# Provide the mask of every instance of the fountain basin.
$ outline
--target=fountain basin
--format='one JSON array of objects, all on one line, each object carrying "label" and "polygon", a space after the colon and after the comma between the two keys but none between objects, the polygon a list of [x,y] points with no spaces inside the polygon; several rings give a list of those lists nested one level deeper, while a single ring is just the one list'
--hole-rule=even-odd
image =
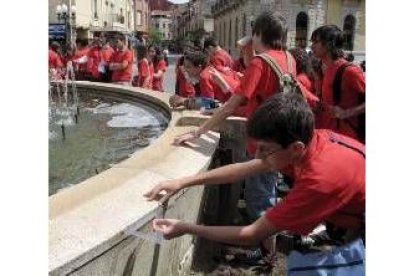
[{"label": "fountain basin", "polygon": [[[76,185],[67,188],[49,197],[49,275],[120,275],[129,270],[134,271],[133,275],[177,275],[178,271],[185,271],[182,264],[190,262],[192,240],[190,236],[161,244],[161,249],[149,241],[140,239],[129,235],[130,229],[138,229],[143,232],[150,232],[149,223],[159,210],[158,203],[146,201],[142,194],[161,181],[187,176],[207,169],[218,145],[220,133],[211,131],[193,143],[192,148],[171,146],[172,138],[193,128],[206,118],[193,111],[177,111],[171,112],[168,106],[168,94],[137,88],[123,87],[110,84],[84,82],[78,81],[77,86],[79,93],[94,93],[98,95],[125,101],[139,101],[149,105],[171,117],[169,125],[162,135],[151,145],[111,168]],[[202,201],[203,187],[199,186],[184,191],[170,199],[166,216],[177,217],[196,223]],[[156,264],[153,258],[157,255]],[[170,257],[174,253],[174,260]]]}]

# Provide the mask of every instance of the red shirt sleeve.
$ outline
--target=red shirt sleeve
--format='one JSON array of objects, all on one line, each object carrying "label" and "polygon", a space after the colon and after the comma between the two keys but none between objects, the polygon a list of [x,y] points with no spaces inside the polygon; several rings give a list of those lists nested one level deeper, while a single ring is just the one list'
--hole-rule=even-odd
[{"label": "red shirt sleeve", "polygon": [[297,234],[305,235],[309,233],[319,224],[331,215],[337,210],[344,206],[339,202],[337,197],[328,192],[319,190],[312,187],[317,185],[317,180],[313,179],[302,179],[302,183],[296,183],[295,186],[285,198],[274,207],[270,209],[268,209],[265,215],[268,220],[275,225],[278,230],[287,230]]},{"label": "red shirt sleeve", "polygon": [[255,57],[257,58],[253,58],[246,70],[243,77],[241,79],[240,84],[236,90],[235,93],[242,96],[246,97],[247,99],[251,99],[256,93],[256,89],[259,83],[262,73],[263,63],[260,59],[260,58]]},{"label": "red shirt sleeve", "polygon": [[148,61],[145,59],[144,59],[139,62],[139,66],[138,71],[139,69],[139,74],[143,77],[147,77],[149,74],[149,68]]},{"label": "red shirt sleeve", "polygon": [[56,55],[56,67],[58,68],[63,67],[63,63],[61,57],[58,55]]},{"label": "red shirt sleeve", "polygon": [[167,68],[165,60],[161,60],[157,65],[157,73],[160,69],[161,70],[165,72],[166,72],[166,68]]},{"label": "red shirt sleeve", "polygon": [[361,69],[357,66],[350,66],[344,70],[343,77],[343,91],[354,91],[357,93],[365,93],[365,78],[362,69]]},{"label": "red shirt sleeve", "polygon": [[298,84],[306,100],[310,107],[315,108],[318,102],[319,102],[319,98],[316,96],[310,91],[300,82],[298,82]]},{"label": "red shirt sleeve", "polygon": [[206,71],[203,71],[200,75],[200,90],[201,96],[206,97],[214,98],[215,93],[214,92],[214,86],[213,82],[210,77],[210,74],[206,73]]},{"label": "red shirt sleeve", "polygon": [[133,56],[132,52],[133,51],[127,50],[124,57],[123,61],[127,61],[128,63],[128,65],[132,63],[133,61]]}]

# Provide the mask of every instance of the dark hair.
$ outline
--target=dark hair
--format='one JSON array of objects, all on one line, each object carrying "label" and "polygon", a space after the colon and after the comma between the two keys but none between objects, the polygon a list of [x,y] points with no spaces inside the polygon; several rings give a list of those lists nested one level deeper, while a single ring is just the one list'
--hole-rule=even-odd
[{"label": "dark hair", "polygon": [[294,49],[289,49],[290,54],[291,53],[294,58],[296,62],[296,73],[299,74],[304,73],[309,75],[310,70],[310,58],[308,54],[305,49],[301,48],[292,48]]},{"label": "dark hair", "polygon": [[88,39],[81,38],[77,38],[75,43],[81,45],[79,46],[84,47],[88,46],[89,42],[88,44]]},{"label": "dark hair", "polygon": [[143,45],[138,45],[136,49],[137,51],[137,59],[140,60],[146,57],[147,57],[148,51],[147,47]]},{"label": "dark hair", "polygon": [[122,34],[115,34],[114,39],[115,40],[119,40],[125,43],[126,39],[126,37]]},{"label": "dark hair", "polygon": [[278,50],[286,49],[287,32],[286,21],[282,15],[278,13],[266,12],[262,12],[256,19],[253,26],[252,33],[254,35],[261,35],[261,39],[262,43],[269,47],[273,49],[280,49]]},{"label": "dark hair", "polygon": [[154,48],[155,52],[154,61],[153,59],[154,66],[157,66],[158,62],[164,59],[164,56],[160,47],[158,46],[153,45],[152,47]]},{"label": "dark hair", "polygon": [[247,126],[247,133],[249,137],[260,140],[265,140],[279,143],[284,149],[292,143],[298,141],[302,142],[306,145],[311,141],[314,129],[314,116],[309,106],[306,102],[302,95],[294,93],[277,93],[259,106],[248,121]]},{"label": "dark hair", "polygon": [[353,62],[355,58],[353,54],[352,53],[348,53],[345,57],[345,59],[349,62]]},{"label": "dark hair", "polygon": [[58,42],[54,41],[50,43],[50,48],[54,50],[56,52],[60,51],[61,50],[61,46]]},{"label": "dark hair", "polygon": [[212,46],[210,47],[217,47],[218,45],[218,44],[215,38],[211,36],[212,37],[209,37],[204,40],[203,48],[205,51],[208,47]]},{"label": "dark hair", "polygon": [[336,60],[344,55],[343,50],[342,51],[344,41],[343,37],[343,33],[338,26],[334,25],[324,25],[314,30],[311,36],[311,41],[315,41],[319,40],[324,46],[326,46],[332,58],[332,59]]},{"label": "dark hair", "polygon": [[200,51],[188,51],[184,53],[184,59],[187,60],[193,64],[194,66],[199,67],[199,66],[204,67],[207,65],[207,55]]}]

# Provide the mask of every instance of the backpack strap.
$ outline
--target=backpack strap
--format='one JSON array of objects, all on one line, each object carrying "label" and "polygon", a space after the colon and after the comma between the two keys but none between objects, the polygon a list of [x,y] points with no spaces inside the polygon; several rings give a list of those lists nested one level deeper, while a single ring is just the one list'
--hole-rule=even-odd
[{"label": "backpack strap", "polygon": [[293,57],[289,51],[285,51],[287,57],[288,73],[294,74],[293,73]]},{"label": "backpack strap", "polygon": [[266,62],[278,77],[280,81],[282,75],[283,74],[281,69],[277,62],[268,54],[264,53],[262,53],[257,55],[256,55]]},{"label": "backpack strap", "polygon": [[349,62],[345,62],[347,63],[342,64],[337,70],[334,77],[333,86],[333,101],[334,105],[339,105],[341,98],[342,91],[341,90],[342,80],[343,74],[346,68],[353,65],[353,63]]}]

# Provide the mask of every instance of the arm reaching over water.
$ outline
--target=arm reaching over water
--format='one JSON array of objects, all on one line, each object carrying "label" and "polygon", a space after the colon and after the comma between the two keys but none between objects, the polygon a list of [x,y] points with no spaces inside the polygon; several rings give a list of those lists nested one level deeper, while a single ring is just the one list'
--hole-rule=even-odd
[{"label": "arm reaching over water", "polygon": [[158,184],[151,190],[145,193],[144,196],[148,198],[148,200],[160,200],[161,203],[165,201],[180,190],[187,187],[205,184],[203,185],[225,184],[232,183],[245,178],[248,176],[264,172],[268,170],[262,160],[258,159],[254,159],[249,161],[225,166],[205,172],[202,172],[193,176],[172,180],[165,181]]},{"label": "arm reaching over water", "polygon": [[213,128],[218,125],[235,112],[235,110],[245,102],[246,98],[242,96],[236,94],[231,96],[229,100],[209,119],[202,124],[196,131],[192,131],[181,135],[175,138],[173,144],[178,145],[185,142],[193,140],[197,138],[202,134],[206,133]]}]

